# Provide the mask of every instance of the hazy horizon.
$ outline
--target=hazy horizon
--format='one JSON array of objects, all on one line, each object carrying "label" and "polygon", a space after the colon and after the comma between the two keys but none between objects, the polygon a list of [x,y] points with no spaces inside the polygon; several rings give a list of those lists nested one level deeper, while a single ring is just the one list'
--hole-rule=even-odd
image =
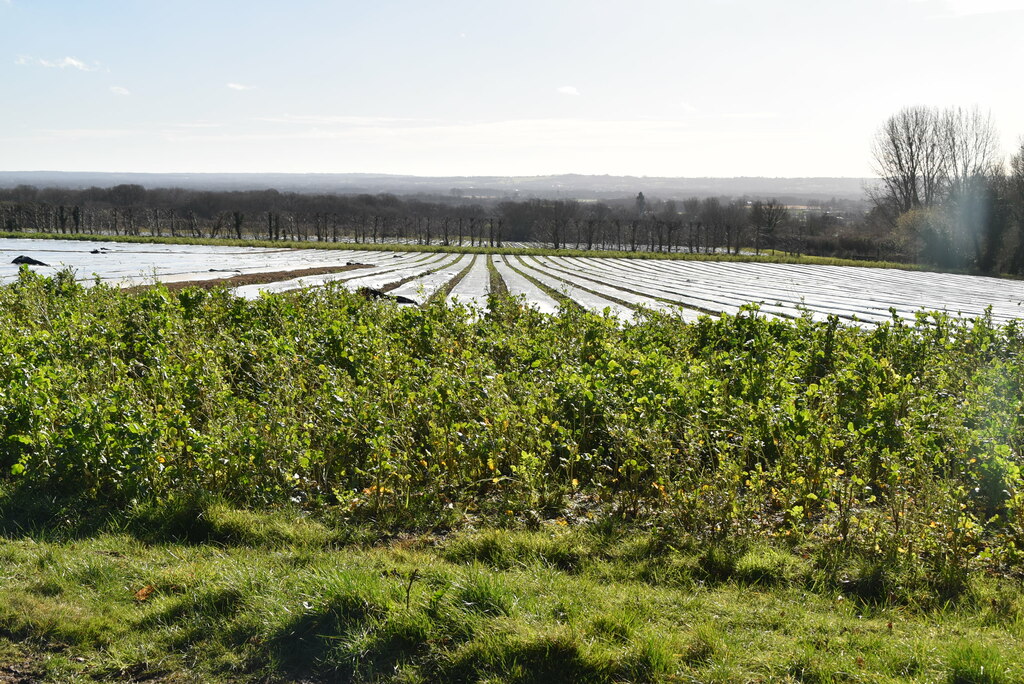
[{"label": "hazy horizon", "polygon": [[433,177],[631,176],[653,178],[872,178],[871,141],[884,119],[909,105],[978,107],[992,115],[1006,153],[1024,136],[1024,92],[1016,87],[1019,56],[1016,41],[1024,28],[1024,4],[1016,0],[870,0],[848,4],[787,0],[769,4],[747,0],[706,0],[702,2],[580,0],[499,4],[453,0],[442,5],[404,1],[362,3],[298,0],[287,5],[260,0],[240,5],[185,0],[171,5],[121,0],[75,3],[68,0],[0,0],[0,76],[5,84],[6,106],[0,109],[0,170],[142,173],[354,173]]},{"label": "hazy horizon", "polygon": [[779,178],[757,177],[714,178],[648,177],[600,175],[496,176],[420,176],[348,173],[344,174],[230,173],[112,173],[47,171],[21,172],[0,171],[0,189],[25,185],[44,188],[68,188],[111,187],[123,184],[136,184],[151,189],[172,187],[203,191],[256,191],[268,189],[306,194],[370,194],[419,195],[493,198],[571,198],[583,200],[605,200],[631,198],[640,192],[653,199],[684,199],[692,197],[724,197],[787,198],[795,201],[836,199],[863,200],[866,196],[865,189],[877,180],[868,178]]}]

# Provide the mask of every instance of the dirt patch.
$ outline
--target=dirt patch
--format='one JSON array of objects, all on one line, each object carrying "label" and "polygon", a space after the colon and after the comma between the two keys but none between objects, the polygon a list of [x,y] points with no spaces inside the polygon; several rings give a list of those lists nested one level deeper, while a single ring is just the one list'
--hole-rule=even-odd
[{"label": "dirt patch", "polygon": [[45,670],[43,666],[43,655],[39,652],[33,652],[23,644],[19,645],[0,637],[0,684],[24,684],[40,681]]},{"label": "dirt patch", "polygon": [[[288,280],[304,276],[310,276],[344,272],[373,267],[369,264],[351,264],[344,266],[334,266],[237,275],[220,278],[189,281],[181,281],[162,283],[169,291],[178,291],[191,287],[195,287],[208,290],[222,287],[233,288],[248,285],[263,284]],[[125,288],[126,292],[133,292],[148,289],[150,285]]]},{"label": "dirt patch", "polygon": [[0,684],[27,684],[40,681],[42,677],[42,670],[40,664],[29,660],[8,664],[0,665]]}]

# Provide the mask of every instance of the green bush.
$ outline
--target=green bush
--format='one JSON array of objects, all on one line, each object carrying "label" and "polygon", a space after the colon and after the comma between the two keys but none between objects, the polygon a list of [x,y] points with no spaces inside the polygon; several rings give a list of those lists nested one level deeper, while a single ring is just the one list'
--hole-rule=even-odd
[{"label": "green bush", "polygon": [[[868,568],[902,568],[903,576],[929,575],[920,586],[940,601],[965,593],[971,570],[1020,571],[1024,513],[1021,468],[1024,326],[925,314],[861,330],[829,321],[765,319],[755,309],[689,324],[676,315],[649,313],[630,326],[571,307],[552,317],[498,296],[483,317],[435,303],[417,309],[370,302],[335,286],[245,302],[223,291],[170,291],[160,286],[131,294],[100,285],[86,289],[67,277],[43,278],[26,270],[0,290],[0,477],[10,497],[82,501],[103,511],[166,511],[180,538],[211,539],[253,535],[273,543],[329,544],[326,530],[254,527],[234,514],[195,519],[213,500],[239,507],[280,507],[391,529],[446,529],[479,520],[503,528],[598,522],[610,516],[652,525],[693,545],[704,578],[775,584],[792,581],[794,569],[783,548],[797,543],[813,550],[835,546]],[[499,568],[532,561],[570,570],[584,559],[583,549],[548,548],[512,537],[481,539],[449,551]],[[890,585],[881,571],[858,575],[856,593],[888,599]]]}]

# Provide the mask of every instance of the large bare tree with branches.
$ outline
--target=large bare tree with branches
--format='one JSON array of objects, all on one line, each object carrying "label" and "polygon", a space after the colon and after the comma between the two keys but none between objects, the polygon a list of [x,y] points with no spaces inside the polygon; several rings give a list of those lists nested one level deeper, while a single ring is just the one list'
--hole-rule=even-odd
[{"label": "large bare tree with branches", "polygon": [[998,136],[990,114],[982,114],[978,107],[968,110],[957,108],[943,110],[939,122],[940,144],[943,152],[947,190],[953,200],[967,193],[973,180],[992,176],[997,170],[999,163],[999,149]]},{"label": "large bare tree with branches", "polygon": [[885,210],[895,225],[903,226],[906,240],[927,243],[928,260],[949,265],[970,265],[987,272],[995,268],[1008,231],[1009,214],[999,198],[1003,193],[999,186],[1003,183],[997,131],[990,115],[977,109],[920,107],[904,108],[885,122],[876,135],[873,150],[875,167],[883,183],[874,198],[879,208]]},{"label": "large bare tree with branches", "polygon": [[931,107],[916,106],[906,108],[889,118],[876,134],[873,149],[875,169],[882,181],[882,191],[875,198],[879,204],[891,203],[898,215],[914,209],[935,207],[951,200],[956,201],[968,191],[973,181],[990,176],[998,166],[998,136],[990,115],[976,109],[951,108],[943,110]]},{"label": "large bare tree with branches", "polygon": [[945,165],[938,110],[926,107],[908,107],[888,119],[876,135],[873,148],[875,169],[883,183],[884,193],[880,198],[893,203],[899,214],[917,208],[933,206],[937,201]]}]

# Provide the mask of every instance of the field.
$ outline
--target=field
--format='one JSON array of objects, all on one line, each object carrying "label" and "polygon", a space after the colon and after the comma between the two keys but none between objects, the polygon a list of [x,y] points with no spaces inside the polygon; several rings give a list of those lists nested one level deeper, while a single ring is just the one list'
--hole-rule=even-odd
[{"label": "field", "polygon": [[[0,595],[0,680],[327,681],[902,681],[1013,682],[1024,678],[1022,655],[1024,494],[1020,467],[1024,329],[1012,318],[1018,282],[878,269],[853,272],[818,266],[400,253],[338,253],[328,258],[371,264],[316,287],[263,298],[247,290],[152,287],[129,291],[54,268],[50,278],[25,270],[8,273],[0,290],[0,527]],[[223,268],[280,271],[329,266],[273,252],[251,252],[259,264]],[[423,307],[368,300],[350,291],[360,284],[418,298]],[[212,267],[195,249],[171,270],[188,280]],[[547,313],[512,295],[530,286],[547,298]],[[929,306],[974,317],[918,312],[913,302]],[[446,305],[451,296],[480,306]],[[759,291],[759,309],[742,304]]]},{"label": "field", "polygon": [[[543,312],[552,313],[566,300],[594,312],[609,311],[623,322],[633,321],[638,310],[673,311],[690,321],[702,314],[734,314],[754,302],[767,317],[795,318],[808,313],[818,321],[833,315],[845,323],[874,324],[890,320],[893,315],[912,322],[919,311],[939,311],[955,316],[976,317],[988,313],[995,322],[1006,322],[1020,316],[1024,299],[1024,281],[888,268],[848,267],[823,263],[770,263],[765,260],[634,259],[557,256],[538,249],[501,254],[339,249],[298,249],[234,246],[21,239],[7,239],[0,254],[0,282],[16,279],[19,267],[9,263],[14,256],[29,255],[50,265],[33,269],[50,276],[68,268],[82,283],[103,282],[124,286],[161,282],[170,284],[212,282],[229,277],[276,273],[326,271],[237,287],[235,294],[253,299],[263,292],[282,292],[334,282],[350,290],[368,287],[423,303],[435,297],[485,308],[492,288],[518,296]],[[364,268],[344,271],[355,263]]]}]

